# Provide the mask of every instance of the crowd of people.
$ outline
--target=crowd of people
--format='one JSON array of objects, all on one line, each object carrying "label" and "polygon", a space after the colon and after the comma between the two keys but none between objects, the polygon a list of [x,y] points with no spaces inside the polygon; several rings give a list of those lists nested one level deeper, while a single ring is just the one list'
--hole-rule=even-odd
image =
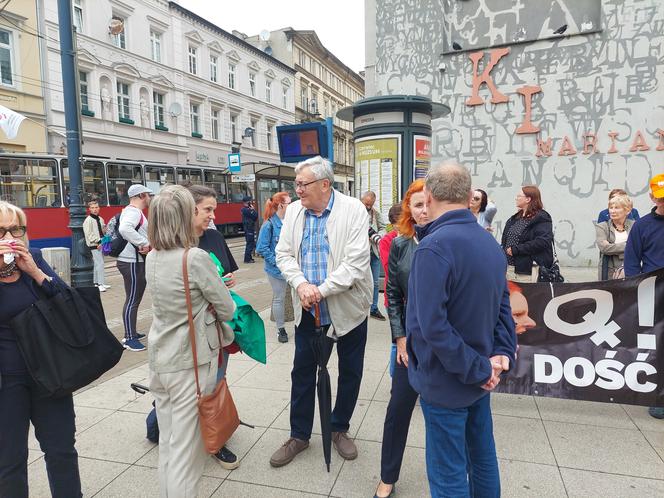
[{"label": "crowd of people", "polygon": [[[515,195],[515,213],[506,220],[499,245],[493,233],[497,208],[484,190],[472,187],[469,170],[455,162],[432,166],[425,179],[413,181],[400,203],[389,210],[389,226],[375,206],[377,196],[368,190],[358,200],[333,189],[334,172],[329,161],[316,156],[295,166],[295,200],[286,192],[277,192],[266,202],[255,251],[264,258],[264,269],[273,292],[272,309],[279,343],[290,341],[285,325],[288,306],[292,306],[295,324],[290,404],[290,435],[268,460],[272,467],[286,466],[309,447],[314,420],[317,362],[314,338],[319,327],[338,349],[338,388],[331,415],[332,445],[344,460],[354,460],[359,452],[349,430],[361,386],[369,319],[386,320],[378,306],[381,268],[385,279],[385,302],[393,346],[390,357],[391,393],[384,420],[380,470],[375,497],[392,497],[399,477],[412,414],[419,397],[425,422],[427,474],[431,496],[500,497],[500,483],[489,396],[516,361],[517,336],[534,327],[520,284],[538,280],[538,268],[551,266],[556,258],[552,220],[537,186],[523,186]],[[236,283],[237,265],[223,236],[214,227],[215,191],[204,186],[165,186],[156,196],[144,185],[133,185],[127,190],[128,202],[118,219],[118,232],[128,243],[116,259],[127,296],[123,307],[124,347],[129,351],[145,351],[144,336],[136,328],[137,311],[146,287],[152,294],[153,320],[147,339],[150,389],[155,399],[159,429],[159,483],[161,496],[195,496],[207,457],[199,429],[196,388],[200,383],[202,394],[213,392],[225,375],[234,333],[227,324],[237,308],[230,290]],[[26,215],[19,207],[0,201],[0,407],[0,496],[27,497],[27,438],[30,421],[44,453],[52,496],[82,496],[75,441],[73,396],[43,397],[28,373],[12,331],[9,319],[44,296],[53,296],[66,285],[45,262],[39,250],[28,248]],[[652,212],[640,218],[625,190],[613,190],[595,225],[600,254],[599,279],[619,279],[664,267],[664,175],[657,175],[649,182]],[[93,200],[84,224],[85,240],[95,263],[94,282],[101,292],[106,291],[101,248],[107,226]],[[243,262],[253,263],[256,209],[249,197],[243,209],[247,246]],[[225,469],[238,468],[238,457],[226,445],[213,456]],[[663,408],[650,408],[651,416],[664,419]]]}]

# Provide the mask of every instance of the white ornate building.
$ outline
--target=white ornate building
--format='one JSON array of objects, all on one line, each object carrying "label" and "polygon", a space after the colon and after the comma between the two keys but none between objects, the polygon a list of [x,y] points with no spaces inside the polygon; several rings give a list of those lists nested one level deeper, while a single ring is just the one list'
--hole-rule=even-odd
[{"label": "white ornate building", "polygon": [[[162,161],[172,164],[190,164],[225,167],[228,154],[234,146],[241,146],[243,173],[255,173],[258,165],[280,166],[275,126],[294,123],[294,70],[255,47],[173,2],[160,0],[72,0],[76,25],[84,154],[124,159]],[[64,113],[56,0],[45,0],[41,7],[45,48],[46,100],[49,129],[49,152],[60,152],[63,145]],[[124,29],[118,35],[111,34],[110,27],[122,23]],[[251,127],[255,133],[245,133]]]}]

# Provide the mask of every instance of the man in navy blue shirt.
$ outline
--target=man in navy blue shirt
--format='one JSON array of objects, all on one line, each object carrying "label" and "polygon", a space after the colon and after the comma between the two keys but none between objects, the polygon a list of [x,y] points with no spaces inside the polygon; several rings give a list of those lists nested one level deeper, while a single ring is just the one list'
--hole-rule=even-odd
[{"label": "man in navy blue shirt", "polygon": [[[650,180],[650,197],[655,205],[650,213],[636,221],[629,233],[624,256],[624,270],[626,278],[643,273],[647,273],[664,267],[664,174],[658,174]],[[660,419],[664,419],[664,407],[650,407],[649,414],[654,417]]]},{"label": "man in navy blue shirt", "polygon": [[258,214],[253,204],[251,196],[244,196],[243,201],[244,206],[241,209],[242,221],[246,244],[244,255],[244,263],[254,263],[253,254],[255,247],[255,238],[256,222],[258,218]]},{"label": "man in navy blue shirt", "polygon": [[471,178],[467,169],[457,164],[444,164],[432,168],[427,175],[425,187],[429,217],[435,220],[418,230],[420,243],[414,254],[410,276],[406,320],[410,384],[420,394],[426,427],[426,451],[427,473],[432,497],[469,497],[496,498],[500,496],[500,481],[493,433],[489,393],[499,382],[501,372],[508,370],[515,361],[516,337],[505,276],[507,265],[505,255],[492,235],[479,225],[469,208],[471,196]]}]

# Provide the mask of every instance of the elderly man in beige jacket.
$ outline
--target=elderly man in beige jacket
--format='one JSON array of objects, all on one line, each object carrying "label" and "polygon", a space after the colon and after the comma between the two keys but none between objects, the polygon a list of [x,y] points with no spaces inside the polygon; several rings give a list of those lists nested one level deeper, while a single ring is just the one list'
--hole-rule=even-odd
[{"label": "elderly man in beige jacket", "polygon": [[274,453],[270,461],[272,466],[279,467],[290,463],[296,455],[308,447],[313,424],[317,366],[312,345],[314,326],[314,305],[319,304],[321,324],[329,335],[337,339],[339,370],[337,397],[331,419],[334,445],[342,458],[352,460],[358,456],[354,441],[348,437],[349,423],[357,401],[362,377],[364,354],[367,336],[367,319],[371,302],[373,281],[369,264],[370,254],[368,234],[369,217],[362,203],[333,189],[334,172],[329,161],[319,156],[297,164],[295,187],[299,200],[291,203],[286,212],[276,252],[277,265],[292,289],[296,325],[294,366],[291,375],[290,438]]}]

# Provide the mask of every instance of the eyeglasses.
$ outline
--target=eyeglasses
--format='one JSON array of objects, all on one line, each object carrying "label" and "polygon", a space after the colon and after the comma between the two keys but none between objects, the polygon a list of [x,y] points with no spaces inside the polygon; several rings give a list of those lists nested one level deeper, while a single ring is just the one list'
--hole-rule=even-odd
[{"label": "eyeglasses", "polygon": [[0,238],[2,238],[8,233],[15,237],[21,237],[25,235],[26,231],[26,226],[12,226],[14,227],[4,228],[0,227]]},{"label": "eyeglasses", "polygon": [[306,190],[307,186],[320,181],[324,179],[317,179],[307,182],[295,182],[295,189],[303,191]]}]

